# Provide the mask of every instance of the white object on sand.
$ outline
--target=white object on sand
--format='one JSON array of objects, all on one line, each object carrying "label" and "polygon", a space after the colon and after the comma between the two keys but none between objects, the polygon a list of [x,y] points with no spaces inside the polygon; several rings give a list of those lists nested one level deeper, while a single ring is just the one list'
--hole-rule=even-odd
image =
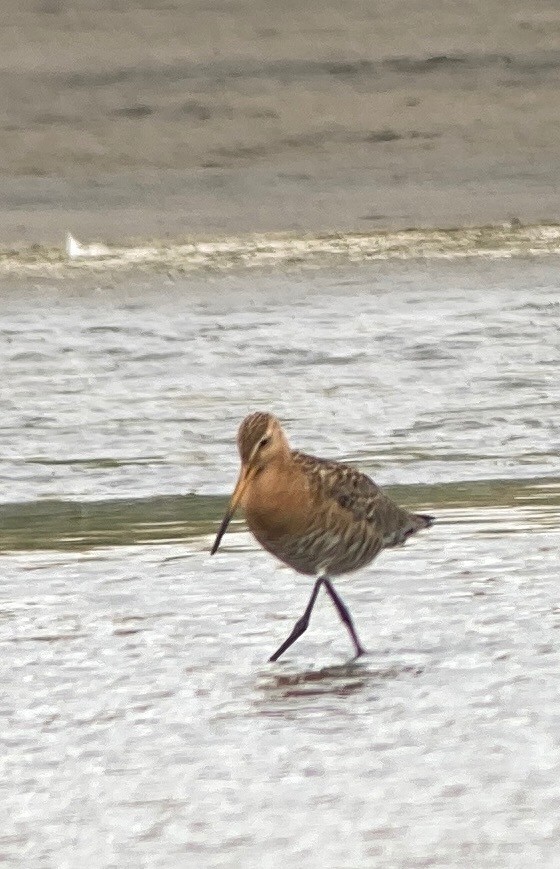
[{"label": "white object on sand", "polygon": [[83,245],[79,242],[68,232],[66,236],[66,251],[67,255],[70,259],[105,256],[109,254],[110,250],[107,246],[100,244],[95,244]]}]

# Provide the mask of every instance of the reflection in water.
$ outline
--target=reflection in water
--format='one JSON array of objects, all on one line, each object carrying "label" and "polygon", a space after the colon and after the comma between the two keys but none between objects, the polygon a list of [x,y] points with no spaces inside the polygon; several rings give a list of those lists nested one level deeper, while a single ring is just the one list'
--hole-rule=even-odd
[{"label": "reflection in water", "polygon": [[344,664],[304,670],[294,670],[280,673],[272,672],[263,673],[257,685],[258,691],[267,696],[261,700],[261,708],[270,714],[272,708],[283,700],[329,696],[345,698],[366,688],[371,688],[385,681],[397,679],[403,676],[415,676],[420,674],[423,668],[409,665],[394,665],[386,667],[373,667],[362,659]]},{"label": "reflection in water", "polygon": [[367,676],[360,664],[351,662],[343,665],[326,667],[319,669],[311,669],[298,672],[264,675],[258,685],[258,689],[267,695],[267,699],[276,701],[291,698],[321,696],[331,694],[342,698],[362,689],[366,685]]}]

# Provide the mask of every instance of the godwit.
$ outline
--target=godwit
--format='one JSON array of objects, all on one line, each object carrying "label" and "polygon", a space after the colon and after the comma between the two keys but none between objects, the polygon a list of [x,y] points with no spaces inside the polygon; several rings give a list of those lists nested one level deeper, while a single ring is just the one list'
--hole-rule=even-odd
[{"label": "godwit", "polygon": [[337,593],[330,578],[354,571],[370,563],[382,549],[403,544],[409,536],[433,523],[434,517],[409,512],[396,504],[366,475],[343,463],[317,458],[291,449],[279,420],[273,414],[258,412],[246,417],[239,428],[237,442],[241,463],[239,477],[211,551],[215,553],[237,507],[242,506],[250,530],[261,545],[280,560],[301,573],[317,577],[307,607],[288,637],[268,660],[275,661],[306,631],[320,587],[325,587],[352,639],[357,657],[364,653],[348,609]]}]

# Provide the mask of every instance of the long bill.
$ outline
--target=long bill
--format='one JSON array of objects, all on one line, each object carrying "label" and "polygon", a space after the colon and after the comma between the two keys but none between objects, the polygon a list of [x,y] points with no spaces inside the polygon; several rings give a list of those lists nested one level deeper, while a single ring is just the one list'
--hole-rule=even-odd
[{"label": "long bill", "polygon": [[235,512],[241,500],[249,480],[247,469],[242,468],[236,485],[232,495],[227,509],[222,521],[213,545],[211,551],[211,555],[215,554],[219,547],[220,543]]}]

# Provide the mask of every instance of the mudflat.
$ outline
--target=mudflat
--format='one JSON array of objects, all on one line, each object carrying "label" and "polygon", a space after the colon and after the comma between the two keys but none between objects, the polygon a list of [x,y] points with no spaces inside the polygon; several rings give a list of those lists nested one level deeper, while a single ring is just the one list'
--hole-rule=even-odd
[{"label": "mudflat", "polygon": [[170,0],[91,0],[24,2],[4,0],[0,44],[0,244],[57,243],[69,228],[78,236],[114,241],[252,232],[301,232],[368,231],[379,228],[468,226],[518,219],[524,223],[559,219],[560,10],[555,2],[439,2],[428,0],[369,3],[356,0],[279,4],[264,0],[223,0],[175,3]]}]

